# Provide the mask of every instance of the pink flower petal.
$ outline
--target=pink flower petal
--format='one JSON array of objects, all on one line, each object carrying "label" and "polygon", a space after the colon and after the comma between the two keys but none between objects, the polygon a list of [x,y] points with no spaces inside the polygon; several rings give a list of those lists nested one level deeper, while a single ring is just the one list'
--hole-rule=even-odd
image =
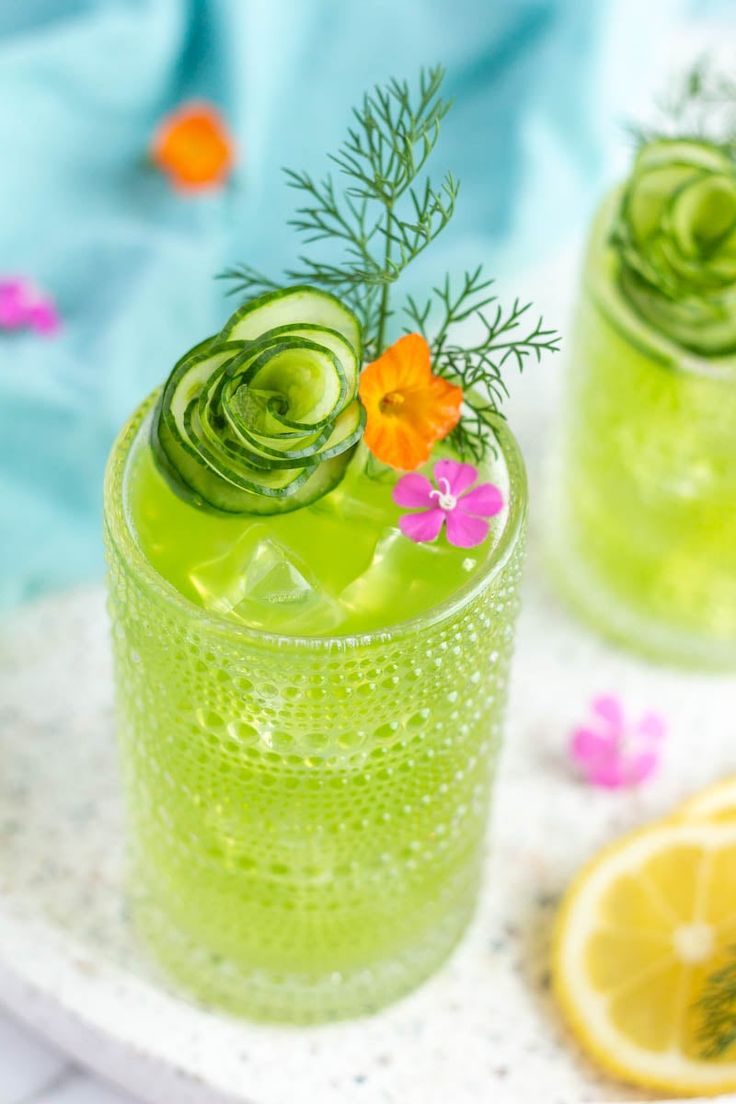
[{"label": "pink flower petal", "polygon": [[646,713],[639,722],[636,728],[636,734],[645,737],[650,741],[659,741],[665,737],[666,733],[666,726],[664,720],[659,714],[653,713]]},{"label": "pink flower petal", "polygon": [[447,479],[451,495],[458,496],[476,480],[478,474],[476,468],[469,464],[464,464],[454,460],[444,459],[436,462],[433,468],[434,477],[441,489],[440,479]]},{"label": "pink flower petal", "polygon": [[606,722],[617,735],[623,735],[624,720],[623,709],[620,700],[616,697],[612,695],[602,695],[593,700],[592,705],[592,710]]},{"label": "pink flower petal", "polygon": [[577,728],[572,733],[569,746],[570,757],[578,766],[590,784],[611,789],[639,785],[657,772],[661,759],[661,741],[666,734],[666,721],[660,714],[648,712],[631,721],[626,717],[621,699],[616,694],[600,695],[591,703],[592,721]]},{"label": "pink flower petal", "polygon": [[30,325],[36,332],[45,336],[51,336],[57,333],[61,326],[61,321],[54,304],[48,301],[40,302],[29,308],[28,313],[28,321]]},{"label": "pink flower petal", "polygon": [[60,328],[61,322],[58,312],[52,300],[43,296],[31,281],[22,277],[7,277],[0,281],[0,328],[12,329],[29,326],[39,333],[50,336]]},{"label": "pink flower petal", "polygon": [[0,300],[7,300],[9,299],[14,301],[25,300],[29,299],[28,290],[28,286],[26,282],[19,278],[10,278],[0,281]]},{"label": "pink flower petal", "polygon": [[590,765],[586,770],[586,776],[588,781],[603,788],[614,789],[622,788],[630,783],[620,761],[614,759]]},{"label": "pink flower petal", "polygon": [[399,525],[402,533],[410,539],[418,543],[434,541],[440,533],[446,514],[440,509],[436,508],[411,515],[404,515],[399,520]]},{"label": "pink flower petal", "polygon": [[9,297],[5,298],[0,298],[0,328],[9,329],[13,329],[22,327],[26,325],[28,321],[28,308],[20,301]]},{"label": "pink flower petal", "polygon": [[570,745],[570,755],[580,763],[588,763],[598,760],[607,755],[615,746],[611,738],[602,736],[588,728],[578,728],[573,734]]},{"label": "pink flower petal", "polygon": [[654,774],[659,766],[659,755],[653,751],[648,751],[635,756],[625,764],[625,773],[627,783],[631,785],[639,784]]},{"label": "pink flower petal", "polygon": [[486,483],[478,486],[459,497],[457,508],[468,514],[485,517],[493,517],[503,509],[504,503],[503,495],[497,485]]},{"label": "pink flower petal", "polygon": [[428,478],[418,473],[407,473],[397,482],[393,489],[393,501],[400,506],[410,508],[433,508],[434,502],[431,496],[432,484]]},{"label": "pink flower petal", "polygon": [[447,536],[449,543],[457,547],[466,548],[474,547],[482,543],[488,535],[488,523],[482,519],[473,517],[464,513],[457,508],[447,513]]}]

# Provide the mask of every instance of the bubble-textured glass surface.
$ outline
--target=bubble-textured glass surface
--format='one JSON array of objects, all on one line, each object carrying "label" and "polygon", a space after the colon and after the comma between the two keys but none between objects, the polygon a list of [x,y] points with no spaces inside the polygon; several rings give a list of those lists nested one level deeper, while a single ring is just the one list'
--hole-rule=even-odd
[{"label": "bubble-textured glass surface", "polygon": [[203,1001],[259,1019],[308,1022],[368,1013],[418,984],[449,954],[472,915],[480,874],[491,779],[500,741],[523,547],[526,489],[522,463],[510,433],[501,429],[499,440],[509,479],[508,517],[488,565],[441,606],[387,630],[342,637],[287,637],[251,629],[196,606],[160,577],[137,545],[124,509],[123,486],[131,446],[146,409],[145,404],[121,434],[111,457],[106,484],[106,532],[122,765],[128,807],[131,897],[138,930],[169,973]]},{"label": "bubble-textured glass surface", "polygon": [[656,658],[695,666],[736,667],[736,355],[703,356],[682,347],[641,317],[620,290],[618,263],[610,242],[610,230],[620,198],[619,192],[606,200],[594,224],[570,350],[559,447],[560,466],[549,517],[548,538],[555,572],[573,603],[605,633]]}]

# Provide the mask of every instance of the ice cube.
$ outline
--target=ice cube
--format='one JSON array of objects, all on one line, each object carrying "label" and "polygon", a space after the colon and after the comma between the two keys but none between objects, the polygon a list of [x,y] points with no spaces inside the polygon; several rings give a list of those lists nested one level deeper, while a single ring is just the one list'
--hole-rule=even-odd
[{"label": "ice cube", "polygon": [[252,553],[246,567],[243,582],[243,597],[259,602],[278,603],[300,603],[307,602],[314,590],[314,584],[305,577],[303,564],[300,569],[292,559],[287,549],[272,539],[265,539],[260,541]]},{"label": "ice cube", "polygon": [[365,571],[341,592],[340,601],[351,617],[360,619],[362,629],[376,628],[413,615],[432,602],[432,595],[437,587],[448,551],[441,543],[418,545],[409,540],[397,529],[392,527],[386,530],[376,545],[372,561]]},{"label": "ice cube", "polygon": [[320,592],[318,581],[300,557],[279,541],[263,535],[265,526],[254,526],[220,555],[197,566],[190,574],[190,579],[206,608],[228,615],[253,627],[275,632],[314,635],[328,633],[337,629],[344,615],[340,606],[331,596]]},{"label": "ice cube", "polygon": [[228,541],[217,555],[194,566],[189,573],[190,581],[205,608],[224,613],[230,612],[245,596],[246,577],[247,567],[265,531],[265,526],[257,524],[244,531],[237,539]]},{"label": "ice cube", "polygon": [[251,626],[274,632],[293,634],[317,635],[331,632],[337,628],[344,616],[342,609],[332,597],[321,590],[317,576],[293,550],[271,538],[261,539],[253,550],[245,569],[241,599],[232,609],[233,614]]},{"label": "ice cube", "polygon": [[252,530],[248,530],[238,539],[227,544],[223,552],[190,568],[189,579],[205,609],[213,609],[218,613],[228,614],[234,606],[241,602],[245,594],[245,569],[257,539]]}]

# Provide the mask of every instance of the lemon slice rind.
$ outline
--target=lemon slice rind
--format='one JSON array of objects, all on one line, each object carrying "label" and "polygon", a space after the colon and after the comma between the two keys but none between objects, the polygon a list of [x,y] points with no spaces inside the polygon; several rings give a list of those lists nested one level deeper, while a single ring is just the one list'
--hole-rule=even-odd
[{"label": "lemon slice rind", "polygon": [[690,820],[727,820],[731,818],[736,819],[736,776],[730,776],[698,791],[678,807],[675,816]]},{"label": "lemon slice rind", "polygon": [[600,905],[604,895],[619,878],[636,873],[650,859],[671,847],[693,845],[702,848],[733,848],[736,856],[736,822],[679,821],[667,820],[630,834],[606,848],[583,869],[569,889],[558,917],[553,948],[553,985],[563,1010],[574,1033],[584,1048],[602,1068],[617,1077],[649,1088],[678,1093],[714,1095],[736,1089],[736,1061],[728,1062],[690,1059],[675,1046],[664,1052],[655,1052],[639,1046],[616,1027],[607,1013],[607,996],[590,983],[585,958],[589,940],[600,927]]}]

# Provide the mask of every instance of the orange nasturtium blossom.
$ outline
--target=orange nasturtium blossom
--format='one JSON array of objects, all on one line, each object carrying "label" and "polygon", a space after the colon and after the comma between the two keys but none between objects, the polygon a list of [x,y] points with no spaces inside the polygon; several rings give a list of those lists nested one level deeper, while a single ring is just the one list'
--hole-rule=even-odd
[{"label": "orange nasturtium blossom", "polygon": [[446,436],[457,424],[460,418],[463,393],[461,388],[432,374],[430,349],[426,339],[419,334],[413,333],[401,338],[384,352],[377,360],[367,365],[360,378],[360,397],[367,413],[367,419],[364,437],[367,447],[379,461],[398,469],[412,471],[428,460],[434,444]]},{"label": "orange nasturtium blossom", "polygon": [[190,191],[201,190],[221,185],[230,173],[234,159],[233,144],[223,119],[213,106],[202,102],[193,102],[182,106],[167,116],[160,125],[152,142],[151,155],[155,164],[168,175],[175,188]]}]

